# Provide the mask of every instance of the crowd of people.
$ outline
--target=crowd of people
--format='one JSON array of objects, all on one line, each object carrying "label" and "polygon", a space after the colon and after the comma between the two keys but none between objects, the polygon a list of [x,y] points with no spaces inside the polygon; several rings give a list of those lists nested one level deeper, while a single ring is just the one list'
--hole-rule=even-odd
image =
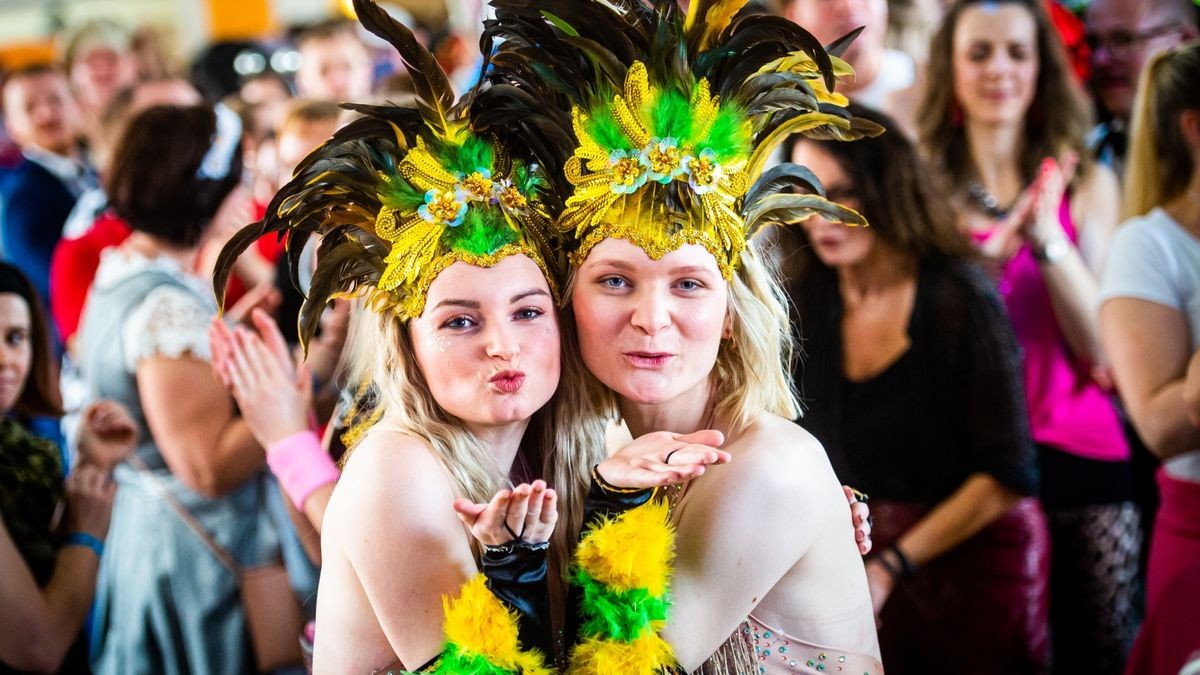
[{"label": "crowd of people", "polygon": [[[105,19],[63,33],[57,60],[0,71],[0,599],[0,672],[125,673],[369,672],[606,673],[1200,673],[1200,384],[1200,8],[1190,0],[779,0],[775,3],[505,0],[439,27],[356,0],[357,20],[331,20],[261,42],[209,46],[187,70],[172,68],[162,44]],[[280,70],[271,52],[298,55],[296,70]]]}]

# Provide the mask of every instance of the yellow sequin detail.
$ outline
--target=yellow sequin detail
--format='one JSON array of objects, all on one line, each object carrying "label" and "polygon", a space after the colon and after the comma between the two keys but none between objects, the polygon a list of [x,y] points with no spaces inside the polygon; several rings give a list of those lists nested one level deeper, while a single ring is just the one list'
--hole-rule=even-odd
[{"label": "yellow sequin detail", "polygon": [[[718,97],[712,96],[708,80],[699,80],[690,95],[692,123],[688,138],[651,138],[652,114],[658,92],[650,85],[648,70],[642,61],[631,64],[620,94],[614,96],[609,107],[612,119],[630,145],[641,153],[640,158],[622,148],[608,148],[589,133],[589,116],[577,107],[572,112],[572,123],[579,144],[565,166],[565,176],[574,188],[557,223],[562,232],[572,232],[580,244],[570,259],[578,265],[597,242],[610,237],[630,240],[656,259],[685,244],[700,244],[712,253],[725,278],[729,279],[745,246],[746,230],[738,205],[751,185],[745,170],[749,156],[736,156],[719,163],[711,152],[703,157],[704,148],[692,146],[707,137],[720,111]],[[662,190],[671,190],[684,203],[682,213],[667,214],[663,211],[668,194]],[[690,157],[687,171],[681,171],[685,157]]]},{"label": "yellow sequin detail", "polygon": [[656,173],[663,174],[670,174],[679,168],[682,159],[680,151],[677,147],[665,147],[657,144],[652,146],[647,155],[650,165],[650,169]]},{"label": "yellow sequin detail", "polygon": [[492,189],[493,181],[479,172],[475,172],[463,178],[460,184],[466,196],[472,200],[479,201],[485,201],[490,198]]},{"label": "yellow sequin detail", "polygon": [[528,199],[514,186],[508,186],[501,191],[499,195],[499,201],[505,208],[516,210],[525,208],[528,203]]}]

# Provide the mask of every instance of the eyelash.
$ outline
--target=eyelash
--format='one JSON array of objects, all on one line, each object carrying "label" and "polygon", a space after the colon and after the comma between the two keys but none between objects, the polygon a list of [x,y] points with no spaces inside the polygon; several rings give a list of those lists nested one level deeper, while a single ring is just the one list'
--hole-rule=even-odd
[{"label": "eyelash", "polygon": [[[611,276],[599,279],[598,283],[607,289],[618,290],[628,287],[628,281],[618,276]],[[693,287],[680,289],[686,292],[692,292],[702,290],[706,286],[701,282],[694,279],[684,279],[675,283],[676,287],[682,286],[684,284],[692,284]],[[619,282],[619,285],[609,282]]]},{"label": "eyelash", "polygon": [[[479,324],[473,318],[463,315],[459,315],[449,319],[442,324],[441,328],[445,329],[462,331],[473,327]],[[513,313],[513,317],[520,321],[532,321],[545,315],[545,311],[540,308],[531,306],[520,309]],[[470,325],[452,325],[457,322],[465,322]],[[525,316],[531,312],[533,316]]]},{"label": "eyelash", "polygon": [[454,325],[454,323],[462,321],[468,322],[471,324],[475,324],[474,320],[469,317],[463,316],[455,316],[443,323],[441,327],[445,329],[458,330],[463,330],[472,326]]}]

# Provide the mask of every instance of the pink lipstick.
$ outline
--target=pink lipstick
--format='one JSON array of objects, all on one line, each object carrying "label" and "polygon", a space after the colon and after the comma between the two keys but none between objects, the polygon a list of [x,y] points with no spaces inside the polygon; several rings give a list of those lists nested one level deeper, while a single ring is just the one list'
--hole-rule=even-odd
[{"label": "pink lipstick", "polygon": [[496,389],[502,393],[509,394],[519,391],[523,385],[525,379],[525,375],[522,371],[506,370],[498,373],[491,377],[489,381]]}]

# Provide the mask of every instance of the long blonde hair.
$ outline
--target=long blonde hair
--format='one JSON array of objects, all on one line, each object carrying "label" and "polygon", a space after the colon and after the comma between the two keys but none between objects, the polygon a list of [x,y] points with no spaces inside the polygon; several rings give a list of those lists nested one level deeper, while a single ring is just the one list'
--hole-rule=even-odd
[{"label": "long blonde hair", "polygon": [[1157,54],[1147,65],[1141,74],[1132,122],[1132,134],[1126,171],[1123,218],[1138,216],[1177,197],[1185,191],[1194,171],[1191,150],[1182,135],[1180,116],[1186,110],[1200,108],[1200,43],[1191,43]]},{"label": "long blonde hair", "polygon": [[790,420],[800,416],[800,409],[795,392],[791,367],[794,351],[786,294],[781,284],[776,259],[762,251],[764,237],[749,241],[729,286],[729,310],[732,320],[732,338],[721,343],[714,371],[715,412],[718,418],[728,423],[733,433],[746,429],[764,410]]}]

